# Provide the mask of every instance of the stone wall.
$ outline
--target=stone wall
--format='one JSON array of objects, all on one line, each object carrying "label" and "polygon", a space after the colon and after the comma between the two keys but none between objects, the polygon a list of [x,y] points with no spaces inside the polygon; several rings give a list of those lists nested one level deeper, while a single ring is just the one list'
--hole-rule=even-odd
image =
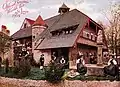
[{"label": "stone wall", "polygon": [[43,80],[35,81],[37,80],[24,80],[18,79],[8,78],[0,77],[0,87],[120,87],[120,82],[118,81],[112,81],[114,82],[106,81],[82,81],[78,80],[70,81],[67,80],[58,84],[53,84]]}]

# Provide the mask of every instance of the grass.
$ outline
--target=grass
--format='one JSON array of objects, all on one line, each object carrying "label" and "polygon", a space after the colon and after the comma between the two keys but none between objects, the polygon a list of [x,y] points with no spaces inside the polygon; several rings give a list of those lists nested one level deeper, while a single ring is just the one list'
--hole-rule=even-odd
[{"label": "grass", "polygon": [[27,76],[23,79],[27,79],[38,80],[45,80],[45,73],[44,69],[42,70],[41,70],[38,68],[31,68],[31,70],[28,76]]},{"label": "grass", "polygon": [[[85,81],[85,80],[89,81],[93,81],[96,80],[94,81],[108,80],[112,81],[115,80],[115,77],[110,76],[106,76],[102,77],[101,75],[101,77],[95,76],[89,76],[79,75],[73,78],[65,78],[68,80],[80,80]],[[38,68],[36,68],[32,67],[28,76],[27,76],[20,79],[26,79],[39,80],[45,80],[46,78],[45,77],[45,73],[44,69],[42,70],[41,70]],[[12,77],[17,78],[17,75],[13,72],[13,68],[9,68],[9,72],[7,73],[5,73],[5,68],[1,68],[0,71],[0,76],[14,78]],[[68,70],[64,70],[67,72],[68,72]]]},{"label": "grass", "polygon": [[99,81],[108,80],[112,81],[116,80],[116,78],[111,76],[89,76],[79,75],[73,78],[68,78],[68,80],[77,80],[86,81],[84,80],[91,81]]},{"label": "grass", "polygon": [[[24,77],[21,78],[22,79],[26,79],[39,80],[45,80],[45,77],[44,70],[40,70],[39,68],[31,68],[31,69],[28,76]],[[12,78],[19,78],[16,73],[13,72],[13,67],[11,68],[9,68],[9,72],[7,73],[5,73],[5,68],[2,67],[0,70],[0,76]]]}]

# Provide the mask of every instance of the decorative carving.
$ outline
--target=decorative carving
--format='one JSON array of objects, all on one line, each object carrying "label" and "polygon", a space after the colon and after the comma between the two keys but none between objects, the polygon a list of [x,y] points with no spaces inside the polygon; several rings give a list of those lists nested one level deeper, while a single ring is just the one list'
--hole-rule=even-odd
[{"label": "decorative carving", "polygon": [[97,44],[103,44],[103,39],[102,30],[99,30],[97,36],[98,34],[97,39]]}]

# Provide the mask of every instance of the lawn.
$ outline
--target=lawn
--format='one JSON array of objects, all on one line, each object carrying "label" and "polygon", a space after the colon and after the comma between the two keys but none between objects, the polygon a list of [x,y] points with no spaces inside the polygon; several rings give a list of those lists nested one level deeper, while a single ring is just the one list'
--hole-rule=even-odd
[{"label": "lawn", "polygon": [[[44,80],[45,78],[44,70],[40,70],[39,68],[31,68],[31,69],[28,76],[24,77],[20,78],[23,79],[27,79],[38,80]],[[13,72],[13,68],[9,68],[9,72],[7,73],[5,73],[5,68],[1,68],[0,71],[0,76],[14,78],[19,78],[21,77],[18,77],[16,73]]]},{"label": "lawn", "polygon": [[[22,79],[26,79],[39,80],[45,80],[46,79],[45,76],[45,70],[43,70],[45,69],[41,70],[38,68],[32,67],[30,71],[28,76],[20,78]],[[73,78],[68,78],[68,77],[64,79],[71,80],[84,80],[82,81],[87,80],[91,81],[96,80],[98,81],[103,80],[108,80],[112,81],[115,80],[115,77],[109,76],[104,77],[90,76],[79,75]],[[0,70],[0,76],[14,78],[18,78],[18,76],[13,72],[13,68],[9,68],[9,71],[6,75],[5,70],[6,69],[2,68]],[[67,69],[66,72],[68,71]]]},{"label": "lawn", "polygon": [[28,76],[24,77],[24,79],[28,79],[37,80],[45,80],[45,71],[43,70],[38,69],[40,68],[31,68],[30,72]]}]

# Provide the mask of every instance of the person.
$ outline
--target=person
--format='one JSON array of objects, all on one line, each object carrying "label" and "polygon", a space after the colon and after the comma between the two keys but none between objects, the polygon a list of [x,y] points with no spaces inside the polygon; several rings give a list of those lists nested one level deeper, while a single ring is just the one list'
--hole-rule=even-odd
[{"label": "person", "polygon": [[62,55],[60,62],[61,64],[65,64],[66,62],[63,56]]},{"label": "person", "polygon": [[115,60],[114,55],[110,55],[110,59],[109,59],[108,64],[109,66],[112,62],[114,65],[117,65],[117,61]]},{"label": "person", "polygon": [[54,51],[51,57],[51,62],[55,62],[56,58],[55,53]]},{"label": "person", "polygon": [[26,56],[27,52],[26,48],[22,48],[22,51],[21,56]]},{"label": "person", "polygon": [[83,54],[81,53],[77,54],[79,55],[76,62],[77,66],[77,72],[82,73],[86,73],[85,60],[84,62]]},{"label": "person", "polygon": [[105,68],[104,66],[104,73],[108,75],[115,76],[119,77],[118,76],[119,74],[119,69],[117,63],[117,62],[114,57],[114,55],[110,55],[110,60],[109,58],[108,64]]},{"label": "person", "polygon": [[44,54],[42,54],[40,58],[40,69],[43,69],[44,63]]},{"label": "person", "polygon": [[7,57],[6,59],[6,63],[5,72],[8,73],[9,69],[9,61]]},{"label": "person", "polygon": [[95,56],[91,55],[90,56],[90,64],[96,64],[97,62]]}]

